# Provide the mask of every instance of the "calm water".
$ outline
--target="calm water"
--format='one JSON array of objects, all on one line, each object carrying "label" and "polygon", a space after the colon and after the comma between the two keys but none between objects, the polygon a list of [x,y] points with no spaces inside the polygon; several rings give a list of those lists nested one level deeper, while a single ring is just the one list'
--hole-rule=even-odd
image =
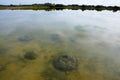
[{"label": "calm water", "polygon": [[[63,10],[65,11],[46,11],[18,10],[1,10],[0,13],[0,80],[120,80],[120,24],[120,12],[115,12],[115,13],[108,11],[96,12],[98,11],[85,11],[83,12],[79,10],[80,11]],[[61,54],[67,54],[71,56],[73,56],[77,58],[79,64],[78,69],[71,71],[67,72],[63,72],[56,69],[54,67],[52,64],[52,60],[55,56]],[[25,57],[26,53],[34,53],[34,55],[27,57]],[[31,57],[33,58],[28,58]]]}]

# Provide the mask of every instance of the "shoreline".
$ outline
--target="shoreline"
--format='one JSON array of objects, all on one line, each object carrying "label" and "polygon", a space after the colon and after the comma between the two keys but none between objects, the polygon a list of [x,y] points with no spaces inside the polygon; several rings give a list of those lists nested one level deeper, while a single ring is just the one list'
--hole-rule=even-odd
[{"label": "shoreline", "polygon": [[95,10],[100,11],[105,10],[114,11],[112,12],[120,11],[120,7],[118,6],[109,6],[95,5],[97,6],[93,5],[81,5],[73,4],[69,5],[57,4],[47,3],[43,3],[45,4],[37,4],[23,5],[11,5],[13,4],[9,5],[0,5],[0,10],[28,10],[26,9],[31,10],[45,10],[49,11],[54,10],[62,10],[66,9],[71,10],[83,10],[81,11],[88,10]]}]

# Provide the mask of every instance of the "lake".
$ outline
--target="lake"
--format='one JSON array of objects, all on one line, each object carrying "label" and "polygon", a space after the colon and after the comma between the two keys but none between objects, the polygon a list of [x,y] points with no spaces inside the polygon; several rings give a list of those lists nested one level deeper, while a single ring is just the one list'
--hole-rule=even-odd
[{"label": "lake", "polygon": [[[118,10],[118,12],[114,12],[105,10],[100,12],[96,11],[92,11],[86,10],[87,11],[75,10],[58,10],[52,11],[36,10],[38,11],[30,10],[0,10],[0,80],[120,80],[120,24],[120,14]],[[60,54],[65,54],[73,57],[76,58],[77,62],[78,65],[76,69],[69,71],[62,71],[54,67],[53,63],[53,59]]]}]

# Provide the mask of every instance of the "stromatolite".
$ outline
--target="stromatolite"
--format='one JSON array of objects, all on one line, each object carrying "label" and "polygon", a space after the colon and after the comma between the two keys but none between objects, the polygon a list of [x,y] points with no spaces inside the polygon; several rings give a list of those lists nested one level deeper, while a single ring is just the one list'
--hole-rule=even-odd
[{"label": "stromatolite", "polygon": [[69,71],[77,69],[78,65],[78,62],[76,58],[74,57],[72,57],[66,54],[61,54],[63,55],[60,55],[54,58],[53,61],[53,66],[57,69],[61,71]]},{"label": "stromatolite", "polygon": [[28,36],[24,36],[17,39],[22,42],[28,42],[34,39],[32,38],[34,37]]}]

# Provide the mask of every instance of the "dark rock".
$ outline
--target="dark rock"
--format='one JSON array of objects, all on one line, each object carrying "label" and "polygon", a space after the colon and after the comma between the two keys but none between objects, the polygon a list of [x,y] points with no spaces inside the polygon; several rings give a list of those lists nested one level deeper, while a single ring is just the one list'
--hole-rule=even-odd
[{"label": "dark rock", "polygon": [[53,61],[53,66],[57,69],[61,71],[69,71],[77,69],[78,65],[78,63],[77,59],[66,54],[61,54],[63,55],[60,55],[54,58]]},{"label": "dark rock", "polygon": [[34,37],[28,36],[22,36],[24,37],[20,37],[18,40],[22,42],[28,42],[34,39],[32,38]]},{"label": "dark rock", "polygon": [[36,55],[34,52],[26,52],[26,54],[24,56],[25,59],[32,60],[36,59],[37,56]]}]

